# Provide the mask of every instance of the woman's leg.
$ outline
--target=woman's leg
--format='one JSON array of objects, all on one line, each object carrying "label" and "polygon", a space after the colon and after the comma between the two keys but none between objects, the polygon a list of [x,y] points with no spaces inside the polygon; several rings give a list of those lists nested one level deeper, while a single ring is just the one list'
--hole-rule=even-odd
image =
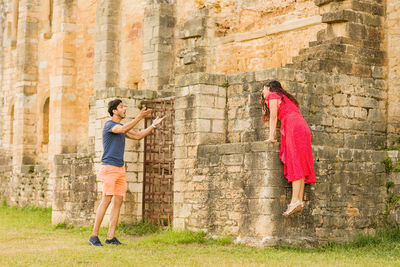
[{"label": "woman's leg", "polygon": [[292,214],[293,213],[300,211],[303,209],[303,205],[302,201],[300,197],[302,197],[302,190],[304,190],[304,179],[299,179],[301,180],[296,180],[292,182],[292,197],[291,202],[288,206],[287,210],[283,213],[284,216],[288,216]]},{"label": "woman's leg", "polygon": [[[302,187],[304,191],[304,179],[300,179],[292,182],[292,196],[291,203],[294,203],[300,200],[301,200],[302,195],[301,191],[302,189]],[[302,186],[303,184],[303,187]]]},{"label": "woman's leg", "polygon": [[301,179],[301,183],[299,192],[299,196],[298,196],[300,201],[303,202],[304,190],[304,179]]}]

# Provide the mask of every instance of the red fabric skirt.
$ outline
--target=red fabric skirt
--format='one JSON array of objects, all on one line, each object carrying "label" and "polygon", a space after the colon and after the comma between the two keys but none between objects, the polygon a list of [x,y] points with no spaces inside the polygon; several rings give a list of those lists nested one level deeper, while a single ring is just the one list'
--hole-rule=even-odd
[{"label": "red fabric skirt", "polygon": [[287,114],[281,124],[281,137],[280,154],[279,156],[284,165],[284,175],[288,180],[290,182],[304,178],[305,183],[316,183],[316,177],[313,164],[313,158],[311,144],[311,132],[304,118],[298,113]]}]

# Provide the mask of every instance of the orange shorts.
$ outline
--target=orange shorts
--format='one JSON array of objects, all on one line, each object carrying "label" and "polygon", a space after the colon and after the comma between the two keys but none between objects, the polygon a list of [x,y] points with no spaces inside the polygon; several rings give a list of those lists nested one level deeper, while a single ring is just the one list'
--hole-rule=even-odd
[{"label": "orange shorts", "polygon": [[126,174],[124,166],[120,167],[115,166],[111,165],[102,165],[101,167],[98,175],[101,179],[103,183],[103,195],[114,195],[125,196],[126,191],[127,189]]}]

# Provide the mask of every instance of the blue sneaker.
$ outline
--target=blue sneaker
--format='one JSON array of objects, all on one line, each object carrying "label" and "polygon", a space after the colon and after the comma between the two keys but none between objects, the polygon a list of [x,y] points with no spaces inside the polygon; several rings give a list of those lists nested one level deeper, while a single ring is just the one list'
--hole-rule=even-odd
[{"label": "blue sneaker", "polygon": [[113,238],[109,240],[110,239],[106,239],[105,242],[107,244],[122,245],[122,243],[115,237],[113,237]]},{"label": "blue sneaker", "polygon": [[90,242],[88,243],[94,246],[103,246],[99,238],[97,237],[99,236],[91,236],[88,242]]}]

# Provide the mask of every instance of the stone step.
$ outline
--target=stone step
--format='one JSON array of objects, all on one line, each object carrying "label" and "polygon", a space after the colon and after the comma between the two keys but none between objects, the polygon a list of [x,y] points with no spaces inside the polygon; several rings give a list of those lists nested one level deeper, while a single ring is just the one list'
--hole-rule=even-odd
[{"label": "stone step", "polygon": [[350,60],[355,63],[370,65],[379,65],[384,64],[385,58],[385,52],[373,49],[356,47],[351,45],[335,45],[331,44],[330,46],[315,46],[301,51],[298,56],[294,57],[293,60],[294,63],[299,62],[315,59],[334,58],[332,59],[343,58]]},{"label": "stone step", "polygon": [[330,42],[327,42],[311,47],[304,48],[299,50],[299,55],[307,54],[311,54],[321,50],[330,50],[340,52],[345,52],[346,50],[346,45],[345,45],[338,43]]},{"label": "stone step", "polygon": [[330,24],[335,23],[348,22],[352,22],[360,24],[367,25],[373,27],[378,27],[382,26],[382,23],[381,16],[375,15],[370,14],[352,10],[339,10],[339,11],[324,13],[322,16],[322,22]]},{"label": "stone step", "polygon": [[368,13],[373,15],[384,16],[385,12],[385,8],[384,5],[376,3],[371,3],[371,1],[352,0],[351,3],[351,9],[357,11]]},{"label": "stone step", "polygon": [[322,6],[328,4],[332,2],[342,2],[345,0],[314,0],[315,5],[320,6]]},{"label": "stone step", "polygon": [[[383,16],[385,12],[385,10],[384,6],[380,3],[382,1],[375,1],[379,3],[371,3],[371,1],[351,0],[353,1],[349,1],[350,3],[350,9],[356,11],[367,13],[374,15]],[[336,2],[340,9],[340,4],[345,2],[343,0],[314,0],[314,2],[317,6],[321,6]]]}]

